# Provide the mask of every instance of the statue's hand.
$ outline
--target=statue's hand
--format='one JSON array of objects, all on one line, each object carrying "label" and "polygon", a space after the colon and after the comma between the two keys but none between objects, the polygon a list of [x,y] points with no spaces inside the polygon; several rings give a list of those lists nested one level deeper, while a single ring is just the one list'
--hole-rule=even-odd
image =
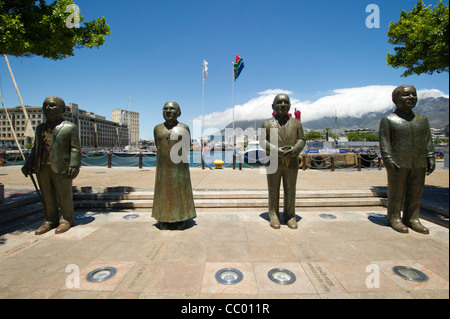
[{"label": "statue's hand", "polygon": [[285,152],[287,151],[283,148],[285,147],[279,147],[278,150],[278,156],[281,157],[285,157]]},{"label": "statue's hand", "polygon": [[384,162],[384,163],[387,170],[392,170],[390,171],[398,172],[399,168],[400,168],[398,164],[393,161],[393,160],[390,159]]},{"label": "statue's hand", "polygon": [[295,149],[293,148],[295,147],[288,147],[290,148],[285,148],[284,153],[284,157],[289,158],[291,158],[297,155],[297,153]]},{"label": "statue's hand", "polygon": [[280,157],[287,158],[292,158],[298,155],[298,153],[296,149],[294,147],[290,146],[287,146],[279,148],[279,152],[278,152]]},{"label": "statue's hand", "polygon": [[32,174],[32,169],[28,168],[30,167],[24,166],[21,169],[21,170],[25,177],[29,177],[27,176]]},{"label": "statue's hand", "polygon": [[68,177],[72,179],[75,179],[79,173],[79,167],[69,167],[68,172]]},{"label": "statue's hand", "polygon": [[431,157],[427,158],[427,168],[426,173],[427,177],[429,175],[435,170],[436,166],[436,162],[434,157]]}]

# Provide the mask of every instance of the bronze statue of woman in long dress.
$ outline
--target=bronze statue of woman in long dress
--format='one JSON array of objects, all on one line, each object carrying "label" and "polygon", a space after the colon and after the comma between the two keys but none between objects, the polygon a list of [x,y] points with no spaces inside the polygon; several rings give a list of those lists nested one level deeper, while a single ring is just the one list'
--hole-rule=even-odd
[{"label": "bronze statue of woman in long dress", "polygon": [[154,136],[157,149],[156,172],[152,217],[161,223],[159,229],[164,230],[169,229],[171,224],[175,225],[176,229],[180,230],[185,228],[185,223],[188,219],[195,218],[196,214],[190,177],[189,165],[190,143],[190,134],[189,127],[177,120],[181,113],[179,105],[173,101],[168,101],[163,108],[163,114],[165,122],[154,127]]}]

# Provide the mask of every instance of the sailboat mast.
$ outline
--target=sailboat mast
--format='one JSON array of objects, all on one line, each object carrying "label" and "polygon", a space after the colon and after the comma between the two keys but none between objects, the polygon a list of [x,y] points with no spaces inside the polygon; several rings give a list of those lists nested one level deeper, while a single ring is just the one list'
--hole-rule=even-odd
[{"label": "sailboat mast", "polygon": [[128,108],[128,145],[131,150],[131,116],[130,105],[130,101],[131,97],[129,97]]}]

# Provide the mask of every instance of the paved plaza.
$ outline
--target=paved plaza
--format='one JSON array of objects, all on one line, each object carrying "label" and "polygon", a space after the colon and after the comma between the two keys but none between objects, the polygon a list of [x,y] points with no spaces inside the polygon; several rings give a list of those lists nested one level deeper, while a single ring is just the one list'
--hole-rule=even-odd
[{"label": "paved plaza", "polygon": [[[299,228],[291,231],[283,221],[280,231],[270,228],[266,209],[248,207],[236,208],[197,208],[197,218],[188,222],[185,231],[161,231],[157,222],[151,216],[151,209],[77,209],[75,223],[67,233],[57,235],[52,231],[41,236],[35,236],[34,231],[42,222],[36,222],[0,236],[0,298],[49,299],[101,299],[118,298],[147,299],[350,299],[449,299],[449,228],[423,219],[422,223],[430,229],[430,236],[412,232],[400,234],[388,227],[384,218],[374,217],[370,214],[387,214],[384,206],[367,207],[297,207],[296,212]],[[299,171],[297,190],[327,190],[331,193],[341,190],[374,190],[387,188],[386,171],[334,171]],[[231,170],[204,170],[192,168],[191,179],[195,193],[211,191],[238,192],[266,189],[266,177],[257,169]],[[155,169],[84,167],[74,184],[77,188],[126,187],[135,190],[153,190]],[[426,180],[426,199],[448,212],[449,169],[439,169]],[[5,185],[5,198],[33,191],[31,182],[22,176],[19,168],[5,167],[0,169],[0,182]],[[395,266],[412,267],[426,274],[429,280],[422,282],[407,281],[392,271]],[[233,285],[225,285],[218,282],[215,276],[218,271],[225,268],[238,269],[243,275],[241,281]],[[276,268],[289,269],[295,276],[295,283],[281,286],[269,279],[268,272]],[[101,267],[115,267],[116,274],[103,282],[88,282],[87,277],[90,272]],[[323,214],[333,215],[334,219],[322,218]],[[132,219],[123,218],[135,213]]]}]

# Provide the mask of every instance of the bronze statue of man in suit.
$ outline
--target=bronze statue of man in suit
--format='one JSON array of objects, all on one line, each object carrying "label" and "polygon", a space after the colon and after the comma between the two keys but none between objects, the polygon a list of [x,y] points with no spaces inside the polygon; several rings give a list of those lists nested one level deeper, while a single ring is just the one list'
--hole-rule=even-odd
[{"label": "bronze statue of man in suit", "polygon": [[[68,121],[64,121],[62,117],[66,107],[62,98],[52,96],[46,98],[43,104],[43,112],[47,121],[37,126],[35,136],[34,145],[28,158],[25,164],[21,169],[26,178],[29,174],[36,173],[44,203],[45,217],[44,224],[35,231],[35,235],[40,235],[45,233],[56,227],[55,234],[65,233],[73,225],[74,213],[72,189],[72,180],[78,175],[81,163],[81,156],[79,139],[77,126]],[[61,217],[59,217],[58,206],[58,201],[61,213]]]},{"label": "bronze statue of man in suit", "polygon": [[[410,85],[404,85],[396,88],[392,94],[392,99],[396,107],[396,111],[382,118],[379,131],[381,156],[387,171],[388,183],[388,199],[387,220],[391,227],[398,232],[407,233],[409,227],[419,233],[428,234],[429,230],[419,222],[420,204],[425,182],[425,176],[431,174],[435,168],[435,159],[434,148],[428,120],[425,116],[412,112],[418,101],[416,89]],[[400,216],[403,206],[403,222]]]},{"label": "bronze statue of man in suit", "polygon": [[[267,177],[269,196],[269,212],[270,226],[275,229],[280,229],[279,212],[280,185],[283,178],[284,200],[284,217],[289,228],[294,229],[298,228],[295,213],[296,187],[299,164],[299,155],[306,143],[304,134],[301,122],[290,117],[288,113],[290,109],[291,105],[289,96],[285,94],[280,94],[275,97],[272,107],[275,112],[274,117],[265,121],[262,126],[263,132],[263,136],[260,143],[262,147],[266,152],[271,161],[277,161],[275,169],[272,171],[267,170]],[[274,163],[268,163],[266,168],[268,168]]]}]

